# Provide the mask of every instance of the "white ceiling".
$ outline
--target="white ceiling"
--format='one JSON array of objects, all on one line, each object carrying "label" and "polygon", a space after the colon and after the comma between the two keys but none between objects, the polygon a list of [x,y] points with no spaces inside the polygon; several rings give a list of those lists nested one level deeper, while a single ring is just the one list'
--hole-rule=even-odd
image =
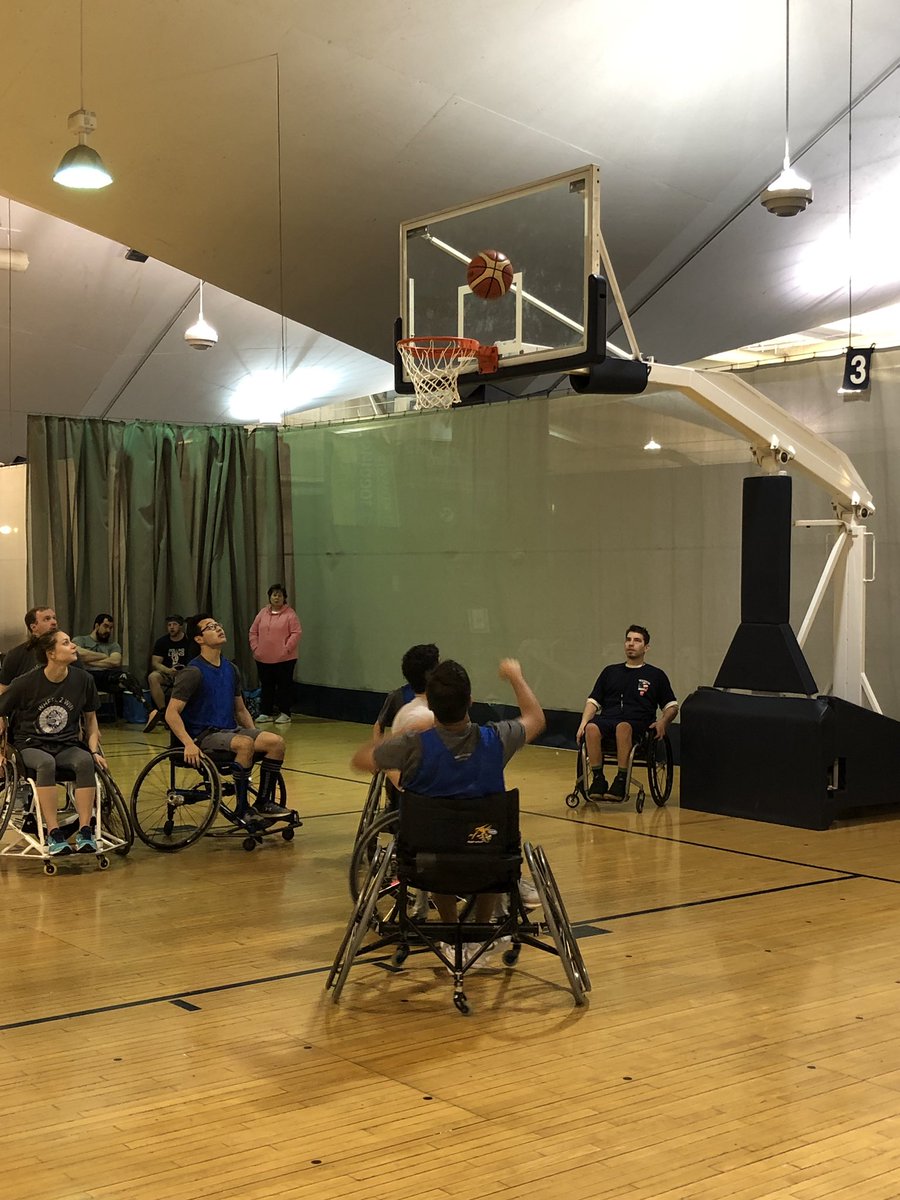
[{"label": "white ceiling", "polygon": [[[784,0],[634,0],[628,5],[601,0],[333,0],[330,6],[303,0],[84,0],[84,104],[99,115],[93,143],[116,178],[100,193],[70,193],[51,182],[52,170],[70,143],[65,117],[79,106],[79,0],[2,5],[0,191],[11,198],[12,243],[32,257],[26,274],[0,274],[0,404],[5,460],[23,449],[23,414],[32,411],[187,420],[221,420],[242,373],[280,364],[281,310],[288,316],[287,368],[332,368],[332,386],[310,379],[319,400],[385,389],[396,305],[398,222],[594,161],[602,166],[604,231],[644,352],[675,363],[847,316],[848,297],[848,183],[852,163],[853,301],[857,311],[900,298],[900,243],[893,229],[900,195],[900,14],[895,0],[853,2],[852,160],[848,152],[850,0],[793,0],[791,7],[791,141],[801,172],[815,184],[815,204],[788,221],[767,215],[755,198],[780,168],[784,114]],[[180,340],[197,277],[210,281],[205,306],[222,339],[214,352],[192,353]],[[144,266],[123,260],[126,245],[152,255]],[[111,240],[112,245],[41,216],[46,213]]]}]

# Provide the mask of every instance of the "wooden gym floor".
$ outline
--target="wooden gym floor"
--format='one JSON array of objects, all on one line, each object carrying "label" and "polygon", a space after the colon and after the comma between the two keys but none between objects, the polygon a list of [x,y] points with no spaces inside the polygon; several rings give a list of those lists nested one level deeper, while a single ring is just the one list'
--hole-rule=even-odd
[{"label": "wooden gym floor", "polygon": [[[53,879],[32,864],[1,859],[0,1194],[7,1200],[370,1200],[513,1200],[832,1198],[893,1198],[900,1194],[900,816],[873,816],[820,834],[679,811],[676,795],[667,809],[564,808],[575,766],[572,753],[529,747],[510,764],[508,783],[521,787],[524,835],[547,849],[595,985],[589,1008],[576,1010],[555,959],[524,950],[518,968],[473,972],[466,987],[474,1011],[464,1018],[451,1007],[449,975],[419,960],[399,975],[372,966],[353,969],[339,1007],[323,994],[323,981],[349,910],[345,864],[367,784],[347,767],[350,751],[367,733],[361,726],[298,719],[287,733],[290,791],[306,822],[291,846],[275,840],[249,855],[235,842],[210,839],[173,856],[141,846],[100,874],[91,860],[68,860]],[[127,794],[137,769],[166,737],[123,730],[104,735],[113,772]]]}]

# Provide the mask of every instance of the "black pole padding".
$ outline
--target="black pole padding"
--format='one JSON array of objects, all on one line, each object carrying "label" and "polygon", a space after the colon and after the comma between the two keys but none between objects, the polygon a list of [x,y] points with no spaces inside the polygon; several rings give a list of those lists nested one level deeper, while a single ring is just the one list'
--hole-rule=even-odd
[{"label": "black pole padding", "polygon": [[579,394],[622,395],[638,394],[643,392],[648,384],[650,368],[649,364],[638,360],[607,357],[603,362],[592,364],[586,373],[572,374],[568,378],[574,391]]},{"label": "black pole padding", "polygon": [[741,621],[774,625],[790,623],[791,545],[792,523],[792,478],[788,475],[764,475],[744,478],[743,484],[741,586]]},{"label": "black pole padding", "polygon": [[[586,282],[587,305],[585,328],[586,332],[584,362],[590,365],[602,363],[607,357],[607,312],[608,284],[606,278],[600,275],[590,274]],[[571,363],[572,366],[583,366],[583,362]]]},{"label": "black pole padding", "polygon": [[403,362],[397,344],[404,336],[402,318],[398,316],[395,321],[394,326],[393,358],[394,364],[394,391],[400,395],[414,395],[414,385],[403,378]]}]

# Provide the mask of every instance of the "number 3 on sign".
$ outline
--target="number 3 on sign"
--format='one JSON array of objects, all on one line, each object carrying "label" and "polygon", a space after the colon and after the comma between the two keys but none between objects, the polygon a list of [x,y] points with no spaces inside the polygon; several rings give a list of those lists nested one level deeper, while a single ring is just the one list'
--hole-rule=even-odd
[{"label": "number 3 on sign", "polygon": [[860,350],[851,347],[846,351],[843,379],[841,389],[842,393],[848,393],[867,391],[870,385],[870,376],[872,348]]}]

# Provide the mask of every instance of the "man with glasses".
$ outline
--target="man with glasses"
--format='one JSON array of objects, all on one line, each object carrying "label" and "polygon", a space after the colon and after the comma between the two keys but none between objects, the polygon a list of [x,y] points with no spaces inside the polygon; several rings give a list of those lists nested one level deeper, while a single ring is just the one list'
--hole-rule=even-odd
[{"label": "man with glasses", "polygon": [[[256,729],[244,702],[239,669],[221,653],[228,640],[222,626],[210,613],[198,613],[187,620],[187,639],[198,647],[198,653],[177,675],[165,714],[165,720],[171,732],[183,744],[185,763],[197,766],[202,752],[229,751],[235,755],[233,773],[238,815],[244,817],[257,815],[268,820],[290,817],[290,811],[274,801],[276,781],[281,771],[285,750],[284,739],[275,733]],[[262,753],[259,794],[255,806],[248,805],[248,787],[255,753]]]}]

